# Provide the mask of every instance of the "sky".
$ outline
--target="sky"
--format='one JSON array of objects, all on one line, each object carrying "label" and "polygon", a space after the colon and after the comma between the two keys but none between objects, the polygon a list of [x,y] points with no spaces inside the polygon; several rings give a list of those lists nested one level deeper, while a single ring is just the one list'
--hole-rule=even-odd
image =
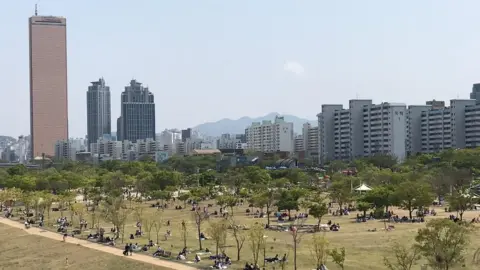
[{"label": "sky", "polygon": [[2,0],[0,12],[0,135],[16,136],[29,134],[29,88],[28,17],[33,15],[35,5],[38,1],[39,15],[63,16],[67,18],[69,120],[70,137],[84,137],[86,133],[86,92],[90,82],[104,77],[112,92],[112,130],[116,131],[116,119],[120,113],[120,94],[132,78],[144,83],[154,93],[156,102],[156,128],[158,132],[166,128],[184,128],[224,118],[236,119],[245,116],[258,117],[274,111],[314,120],[324,104],[348,104],[349,99],[371,99],[375,102],[400,102],[408,104],[423,104],[427,99],[448,100],[456,98],[468,98],[473,83],[480,82],[480,50],[479,19],[480,1],[418,0],[395,1],[373,0],[328,1],[320,0],[230,0],[86,0],[76,1],[54,0]]}]

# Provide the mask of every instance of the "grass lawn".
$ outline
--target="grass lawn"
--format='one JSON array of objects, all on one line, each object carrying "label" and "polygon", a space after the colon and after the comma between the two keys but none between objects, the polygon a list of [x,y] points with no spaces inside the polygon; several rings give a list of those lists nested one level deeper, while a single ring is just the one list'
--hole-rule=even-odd
[{"label": "grass lawn", "polygon": [[[144,263],[134,261],[117,256],[97,251],[84,247],[52,240],[41,236],[31,235],[17,228],[13,228],[7,225],[0,224],[0,254],[1,258],[0,263],[0,269],[80,269],[84,270],[95,269],[145,269],[166,270],[166,268],[159,267]],[[68,257],[68,265],[66,262]]]},{"label": "grass lawn", "polygon": [[[384,269],[383,256],[392,257],[390,246],[395,242],[407,243],[412,244],[418,229],[424,227],[424,223],[395,224],[395,230],[387,232],[383,230],[385,224],[381,221],[369,221],[365,223],[355,223],[353,219],[356,215],[355,211],[348,216],[334,216],[328,215],[323,218],[322,223],[329,221],[340,224],[341,228],[338,232],[326,232],[325,236],[329,240],[331,248],[340,247],[346,247],[346,258],[345,269],[366,270],[377,270]],[[181,223],[184,219],[188,228],[187,246],[193,251],[198,250],[199,246],[195,224],[189,207],[182,210],[175,210],[173,202],[165,211],[150,207],[151,202],[142,204],[145,217],[164,221],[160,233],[159,245],[164,249],[171,252],[175,255],[184,247],[180,234]],[[292,269],[293,256],[292,237],[288,232],[282,232],[266,230],[267,240],[266,257],[273,257],[277,253],[281,257],[286,252],[289,262],[286,269]],[[310,245],[313,234],[305,234],[298,248],[297,255],[298,269],[313,269],[315,264],[311,256]],[[235,208],[234,215],[238,225],[250,226],[256,222],[266,223],[266,218],[261,219],[245,216],[246,205]],[[122,260],[105,258],[91,254],[81,258],[92,257],[92,266],[105,265],[111,263],[108,268],[114,268],[119,265],[126,269],[126,263]],[[133,240],[128,239],[129,234],[135,232],[135,221],[132,214],[126,225],[125,241],[141,244],[145,244],[148,240],[145,235]],[[241,253],[241,261],[234,263],[232,269],[243,269],[244,263],[252,261],[252,252],[247,239]],[[467,257],[467,262],[471,262],[474,250],[480,247],[480,234],[478,230],[472,238],[472,244]],[[235,261],[236,257],[235,239],[229,234],[227,244],[226,253]],[[56,256],[55,261],[50,261],[48,255],[39,255],[36,264],[46,260],[45,266],[51,268],[50,263],[63,263],[64,256]],[[434,217],[426,217],[427,221],[433,218],[446,218],[450,213],[445,213],[443,208],[436,208],[438,215]],[[215,243],[211,240],[202,241],[203,247],[215,251]],[[471,211],[464,214],[464,219],[469,220],[479,215],[480,212]],[[213,202],[214,206],[209,211],[220,210],[213,201],[201,202],[201,207]],[[166,242],[163,237],[167,229],[172,230],[172,236]],[[113,225],[102,221],[101,225],[108,233]],[[205,258],[198,266],[211,266],[213,262]],[[393,209],[398,216],[408,215],[408,211]],[[209,226],[207,221],[202,224],[202,231],[206,233]],[[305,224],[316,224],[316,220],[310,216]],[[58,212],[51,212],[51,220],[55,219],[61,214]],[[328,268],[333,270],[340,269],[332,263],[327,263]],[[53,244],[58,248],[56,255],[63,250],[60,243]],[[278,265],[269,265],[266,269],[280,269]],[[151,234],[152,240],[156,241],[156,234],[154,228]],[[170,227],[165,226],[167,219],[172,223]],[[368,232],[368,229],[378,229],[378,232]],[[260,256],[261,267],[263,262],[263,251]],[[220,219],[212,216],[211,221],[216,221]],[[78,227],[78,219],[74,218],[74,223]],[[192,261],[194,255],[190,255],[187,259]],[[278,223],[272,218],[271,225]],[[91,223],[89,216],[84,217]],[[184,206],[182,202],[175,204]],[[64,213],[70,220],[70,215]],[[6,244],[2,241],[2,247]],[[80,266],[80,260],[76,259]],[[121,246],[120,241],[116,243]],[[7,245],[16,245],[11,243]]]}]

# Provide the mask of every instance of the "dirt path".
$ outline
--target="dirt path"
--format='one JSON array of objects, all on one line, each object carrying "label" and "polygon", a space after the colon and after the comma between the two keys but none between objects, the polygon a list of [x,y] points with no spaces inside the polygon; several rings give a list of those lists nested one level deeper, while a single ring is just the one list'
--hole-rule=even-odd
[{"label": "dirt path", "polygon": [[[199,270],[196,268],[190,267],[185,265],[173,262],[158,259],[151,256],[140,254],[135,254],[132,256],[124,256],[122,250],[116,248],[110,247],[71,237],[67,237],[66,242],[73,244],[77,244],[81,246],[96,250],[114,255],[150,264],[172,269],[173,270]],[[1,217],[0,218],[0,223],[23,230],[25,232],[32,235],[36,235],[48,238],[59,241],[63,241],[63,236],[59,234],[34,227],[28,228],[30,229],[25,229],[24,224]]]}]

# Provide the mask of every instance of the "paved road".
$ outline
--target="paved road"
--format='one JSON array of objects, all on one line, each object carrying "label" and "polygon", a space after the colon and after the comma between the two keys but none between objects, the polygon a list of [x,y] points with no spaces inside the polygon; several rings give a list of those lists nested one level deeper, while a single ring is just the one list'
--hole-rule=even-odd
[{"label": "paved road", "polygon": [[[66,242],[68,243],[80,245],[85,247],[103,252],[122,257],[167,268],[174,270],[199,270],[196,268],[190,267],[185,265],[173,262],[163,260],[149,256],[141,254],[134,254],[134,256],[123,256],[123,250],[94,243],[85,240],[69,237],[67,237]],[[28,228],[30,229],[25,229],[24,224],[1,217],[0,218],[0,223],[13,227],[18,228],[32,235],[36,235],[48,238],[59,241],[63,241],[63,236],[59,234],[34,227]]]}]

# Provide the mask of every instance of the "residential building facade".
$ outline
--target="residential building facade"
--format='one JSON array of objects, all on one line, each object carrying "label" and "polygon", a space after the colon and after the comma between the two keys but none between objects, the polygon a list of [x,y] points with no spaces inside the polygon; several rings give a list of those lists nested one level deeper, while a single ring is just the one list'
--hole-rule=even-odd
[{"label": "residential building facade", "polygon": [[250,126],[246,128],[245,132],[248,149],[255,151],[267,153],[280,152],[288,152],[293,153],[294,149],[294,136],[293,123],[285,121],[283,117],[277,116],[273,122],[271,121],[255,122]]}]

